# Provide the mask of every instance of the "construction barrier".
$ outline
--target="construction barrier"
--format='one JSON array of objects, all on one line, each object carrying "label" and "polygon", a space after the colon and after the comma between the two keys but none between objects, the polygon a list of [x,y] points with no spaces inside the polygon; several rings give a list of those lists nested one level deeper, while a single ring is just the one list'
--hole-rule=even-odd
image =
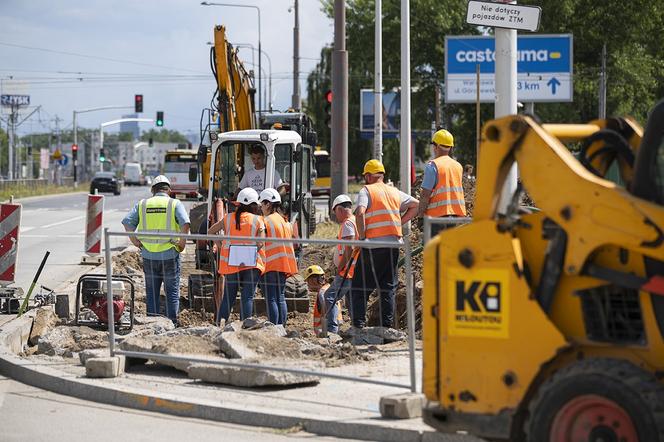
[{"label": "construction barrier", "polygon": [[0,285],[8,285],[13,283],[15,279],[15,270],[18,248],[19,232],[21,217],[21,204],[6,203],[0,205]]},{"label": "construction barrier", "polygon": [[99,263],[101,259],[101,244],[104,203],[104,195],[94,195],[90,194],[88,197],[86,223],[86,230],[84,248],[86,255],[83,256],[82,263]]},{"label": "construction barrier", "polygon": [[[128,350],[116,342],[116,327],[112,320],[108,324],[110,354],[162,362],[186,362],[186,366],[199,362],[221,366],[254,369],[331,378],[383,387],[389,387],[417,391],[416,365],[420,358],[415,346],[415,288],[411,241],[349,241],[336,239],[266,238],[214,235],[150,232],[149,238],[174,240],[186,236],[187,241],[213,241],[222,246],[230,244],[228,255],[221,258],[231,266],[245,266],[247,262],[257,262],[257,251],[264,247],[274,248],[275,244],[301,244],[305,249],[315,247],[323,253],[337,249],[333,246],[360,248],[352,256],[353,277],[348,277],[348,271],[327,269],[324,281],[315,281],[318,291],[306,291],[303,299],[309,312],[309,302],[330,304],[329,294],[320,287],[339,277],[345,282],[338,285],[333,326],[338,328],[329,345],[343,338],[347,343],[337,345],[334,351],[344,353],[334,357],[328,347],[321,347],[320,359],[343,358],[345,366],[317,367],[303,363],[296,366],[286,358],[282,363],[270,358],[249,362],[239,359],[209,358],[194,354],[166,354]],[[253,296],[243,308],[237,274],[226,275],[224,293],[218,319],[227,314],[230,321],[252,317],[265,317],[266,310],[280,308],[259,297],[258,290],[264,295],[271,287],[282,287],[284,283],[250,271],[242,280],[241,285],[250,284],[254,286]],[[315,336],[312,345],[316,346],[316,339],[324,339],[327,325],[323,327],[324,333],[314,334],[320,310],[315,307],[311,316],[301,311],[296,302],[287,305],[286,327],[298,327],[304,335]],[[112,274],[111,237],[145,237],[147,233],[110,231],[104,228],[107,286],[111,285]],[[385,358],[371,362],[370,352],[382,353],[375,345],[400,343],[397,347],[386,347]],[[323,264],[316,252],[308,257],[306,263],[298,263],[300,275],[312,263]],[[160,314],[159,302],[155,301],[154,314]],[[160,272],[167,276],[170,263]],[[113,300],[109,291],[106,295],[109,304]],[[305,354],[311,355],[311,348],[305,347]],[[173,319],[167,307],[166,315]],[[239,247],[231,250],[234,244]]]}]

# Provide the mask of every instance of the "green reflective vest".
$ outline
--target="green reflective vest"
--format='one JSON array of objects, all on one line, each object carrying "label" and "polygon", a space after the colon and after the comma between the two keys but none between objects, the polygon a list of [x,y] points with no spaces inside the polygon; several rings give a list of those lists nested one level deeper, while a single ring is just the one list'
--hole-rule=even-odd
[{"label": "green reflective vest", "polygon": [[[139,201],[139,220],[137,230],[141,232],[145,231],[158,232],[162,233],[171,232],[180,233],[180,228],[175,217],[175,208],[176,200],[166,196],[154,196],[150,198]],[[139,236],[139,239],[147,251],[152,252],[162,252],[175,247],[176,238],[162,238],[146,236]]]}]

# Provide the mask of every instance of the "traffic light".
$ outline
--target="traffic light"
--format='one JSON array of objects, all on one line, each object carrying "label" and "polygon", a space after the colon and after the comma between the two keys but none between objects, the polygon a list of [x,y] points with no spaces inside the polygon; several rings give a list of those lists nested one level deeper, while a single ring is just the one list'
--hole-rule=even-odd
[{"label": "traffic light", "polygon": [[153,147],[153,138],[151,137],[149,137],[148,143],[149,147]]},{"label": "traffic light", "polygon": [[100,162],[104,162],[106,159],[104,148],[100,148],[99,156],[99,160]]},{"label": "traffic light", "polygon": [[162,111],[157,111],[156,122],[156,126],[161,127],[164,125],[164,112]]},{"label": "traffic light", "polygon": [[332,92],[331,90],[327,90],[324,95],[325,103],[325,124],[329,127],[331,127],[331,112],[332,96]]},{"label": "traffic light", "polygon": [[76,144],[72,144],[72,149],[71,147],[72,153],[72,159],[75,160],[77,159],[78,145]]},{"label": "traffic light", "polygon": [[143,111],[143,95],[141,94],[136,94],[135,97],[135,112],[138,113],[142,113]]}]

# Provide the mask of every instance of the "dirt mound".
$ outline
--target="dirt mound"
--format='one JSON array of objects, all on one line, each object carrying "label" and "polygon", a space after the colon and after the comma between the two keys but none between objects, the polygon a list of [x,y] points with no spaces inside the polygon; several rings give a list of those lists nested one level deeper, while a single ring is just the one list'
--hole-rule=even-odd
[{"label": "dirt mound", "polygon": [[178,322],[180,327],[191,327],[209,325],[214,325],[214,314],[210,312],[189,310],[185,309],[180,311],[178,318]]}]

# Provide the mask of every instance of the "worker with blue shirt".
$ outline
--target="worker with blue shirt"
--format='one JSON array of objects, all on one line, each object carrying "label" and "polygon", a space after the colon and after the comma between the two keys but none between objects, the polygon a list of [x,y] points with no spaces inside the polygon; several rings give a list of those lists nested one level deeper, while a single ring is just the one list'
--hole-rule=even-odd
[{"label": "worker with blue shirt", "polygon": [[[425,168],[420,197],[418,216],[441,217],[466,217],[466,210],[463,186],[463,168],[460,163],[453,159],[450,155],[454,147],[454,139],[451,133],[442,128],[433,135],[431,143],[435,157],[432,161],[428,162]],[[432,236],[445,226],[435,224],[432,228]]]},{"label": "worker with blue shirt", "polygon": [[[166,314],[176,325],[179,311],[180,254],[184,250],[186,238],[182,237],[178,238],[160,238],[140,235],[130,237],[131,242],[141,250],[145,280],[147,315],[158,315],[160,311],[159,304],[159,294],[163,283],[166,296]],[[139,201],[122,221],[125,230],[129,232],[142,232],[146,231],[163,233],[167,232],[189,234],[190,220],[183,204],[178,200],[169,197],[170,183],[166,176],[160,175],[154,179],[151,189],[152,197]]]}]

